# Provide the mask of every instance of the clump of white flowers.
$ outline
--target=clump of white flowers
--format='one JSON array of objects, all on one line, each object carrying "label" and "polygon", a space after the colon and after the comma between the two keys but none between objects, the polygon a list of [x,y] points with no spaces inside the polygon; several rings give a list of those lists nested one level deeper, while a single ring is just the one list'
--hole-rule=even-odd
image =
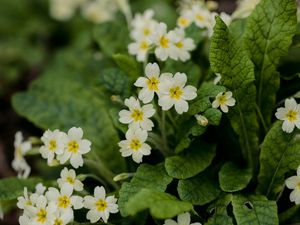
[{"label": "clump of white flowers", "polygon": [[296,126],[299,130],[300,128],[300,104],[297,104],[296,100],[294,98],[290,98],[285,100],[285,107],[282,107],[278,108],[276,113],[275,114],[276,118],[283,121],[282,128],[284,132],[291,133],[294,129]]},{"label": "clump of white flowers", "polygon": [[32,145],[30,141],[24,141],[24,138],[21,132],[19,131],[15,134],[14,147],[15,149],[14,154],[14,158],[12,162],[12,167],[17,173],[19,178],[26,178],[29,176],[31,169],[31,168],[26,161],[24,157],[28,151],[30,151],[32,147]]},{"label": "clump of white flowers", "polygon": [[167,24],[160,22],[160,23],[153,18],[154,14],[153,10],[146,10],[143,14],[137,13],[131,23],[132,30],[130,35],[133,40],[133,42],[128,45],[128,50],[131,55],[136,55],[138,61],[145,62],[148,56],[151,52],[154,52],[156,57],[161,60],[164,61],[170,58],[176,60],[186,61],[186,60],[190,59],[190,52],[195,49],[195,45],[193,39],[185,37],[185,31],[180,27],[170,31],[167,30]]},{"label": "clump of white flowers", "polygon": [[289,177],[291,178],[286,179],[285,183],[288,188],[293,190],[290,195],[290,200],[291,202],[295,202],[295,204],[300,204],[300,166],[298,166],[297,171],[297,175],[295,176]]},{"label": "clump of white flowers", "polygon": [[[131,156],[136,163],[141,163],[144,155],[150,155],[151,151],[151,146],[145,143],[148,137],[148,131],[151,131],[154,126],[154,124],[149,118],[153,116],[156,111],[150,102],[154,99],[155,95],[158,97],[158,104],[163,111],[170,110],[174,105],[175,111],[179,114],[181,114],[188,111],[188,101],[197,97],[197,89],[190,85],[186,85],[187,79],[186,74],[177,72],[174,76],[172,73],[164,73],[160,74],[160,69],[157,63],[148,63],[145,68],[145,73],[146,77],[139,77],[135,83],[135,86],[142,88],[138,95],[139,100],[135,98],[136,97],[131,97],[125,100],[125,104],[130,110],[121,110],[119,113],[119,121],[124,124],[128,124],[129,128],[126,134],[126,139],[119,142],[120,151],[123,157]],[[140,99],[144,103],[148,103],[148,104],[141,106]]]},{"label": "clump of white flowers", "polygon": [[194,223],[191,223],[191,218],[190,213],[186,212],[186,213],[181,214],[177,216],[177,221],[172,220],[174,219],[169,219],[165,220],[164,224],[162,225],[200,225],[202,224],[198,222]]}]

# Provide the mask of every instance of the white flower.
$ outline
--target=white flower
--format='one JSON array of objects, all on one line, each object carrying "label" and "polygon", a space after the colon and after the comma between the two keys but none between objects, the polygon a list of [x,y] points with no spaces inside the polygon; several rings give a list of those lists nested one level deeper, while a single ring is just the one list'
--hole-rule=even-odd
[{"label": "white flower", "polygon": [[207,126],[209,121],[208,120],[205,116],[198,114],[196,114],[195,117],[197,121],[198,124],[202,126]]},{"label": "white flower", "polygon": [[233,98],[232,97],[232,92],[230,91],[226,92],[220,92],[216,97],[212,104],[213,109],[214,108],[216,108],[220,107],[223,112],[226,113],[228,112],[228,106],[234,106],[236,102],[237,101]]},{"label": "white flower", "polygon": [[79,196],[73,195],[73,190],[70,186],[66,185],[59,190],[55,188],[51,187],[50,187],[46,193],[46,197],[48,198],[49,202],[53,202],[59,210],[69,213],[72,218],[73,218],[73,209],[71,208],[78,209],[79,209],[83,207],[83,198]]},{"label": "white flower", "polygon": [[54,214],[54,221],[53,225],[66,225],[70,223],[72,220],[73,222],[73,214],[68,213],[67,211],[63,211],[57,210]]},{"label": "white flower", "polygon": [[12,162],[12,166],[15,171],[17,171],[19,179],[20,178],[26,178],[29,176],[31,169],[29,165],[27,163],[24,157],[28,151],[32,149],[31,142],[29,141],[23,141],[23,136],[21,132],[20,131],[15,134],[14,149],[15,147],[14,158]]},{"label": "white flower", "polygon": [[110,196],[106,197],[106,193],[104,187],[99,187],[97,186],[94,190],[94,197],[92,196],[88,196],[84,197],[84,207],[90,210],[87,212],[86,218],[92,223],[94,223],[100,220],[100,217],[106,223],[108,222],[110,212],[111,213],[117,213],[118,211],[118,205],[116,204],[117,200],[114,196]]},{"label": "white flower", "polygon": [[29,206],[33,206],[35,205],[37,200],[39,196],[39,195],[35,193],[33,194],[28,195],[28,192],[27,187],[24,187],[24,195],[17,198],[18,202],[17,203],[17,207],[21,209],[27,209],[25,208]]},{"label": "white flower", "polygon": [[196,46],[195,45],[193,39],[189,38],[185,38],[185,33],[183,29],[177,28],[172,31],[170,31],[170,39],[172,43],[174,43],[175,48],[174,53],[174,54],[170,56],[172,59],[176,60],[187,61],[191,57],[189,52],[195,49]]},{"label": "white flower", "polygon": [[216,86],[220,81],[221,79],[221,74],[217,73],[215,74],[216,76],[213,82]]},{"label": "white flower", "polygon": [[198,4],[194,4],[192,7],[192,11],[193,19],[196,25],[201,28],[206,28],[208,27],[210,22],[209,20],[211,20],[211,16],[212,16],[210,11],[203,7],[202,7]]},{"label": "white flower", "polygon": [[41,137],[41,141],[42,141],[44,145],[41,146],[39,150],[43,158],[47,159],[48,166],[49,165],[51,165],[56,155],[59,155],[63,153],[66,140],[66,136],[65,133],[62,132],[57,129],[53,131],[48,130],[44,132],[43,136]]},{"label": "white flower", "polygon": [[65,21],[71,19],[71,18],[74,14],[78,5],[77,6],[77,2],[73,0],[50,0],[50,15],[54,18],[58,20]]},{"label": "white flower", "polygon": [[30,218],[26,215],[21,215],[19,218],[19,225],[27,225],[31,224],[31,222]]},{"label": "white flower", "polygon": [[300,105],[298,104],[297,103],[294,98],[290,98],[285,100],[285,107],[278,108],[276,113],[275,114],[276,118],[284,121],[282,125],[282,128],[284,132],[290,133],[293,131],[295,126],[299,129],[300,129]]},{"label": "white flower", "polygon": [[286,180],[285,182],[286,186],[290,189],[295,189],[291,192],[290,196],[290,200],[291,202],[295,202],[295,204],[300,204],[300,166],[298,166],[297,172],[297,176],[293,176],[287,179]]},{"label": "white flower", "polygon": [[121,110],[119,113],[119,120],[120,122],[125,124],[129,124],[129,128],[140,128],[144,130],[151,131],[154,125],[152,121],[149,118],[153,116],[155,112],[155,109],[154,109],[152,104],[148,104],[141,107],[140,104],[139,100],[133,97],[128,98],[130,99],[125,99],[125,105],[130,109],[128,110]]},{"label": "white flower", "polygon": [[182,12],[180,16],[179,18],[178,16],[177,22],[177,26],[178,26],[183,29],[188,27],[193,21],[193,17],[192,13],[188,10],[187,10],[183,12]]},{"label": "white flower", "polygon": [[154,93],[158,93],[158,86],[160,82],[160,69],[157,63],[148,63],[145,68],[145,73],[146,77],[139,77],[137,80],[134,84],[135,86],[143,88],[140,91],[138,96],[139,98],[144,104],[147,103],[151,102],[154,97]]},{"label": "white flower", "polygon": [[239,0],[237,9],[235,11],[232,15],[233,18],[236,19],[240,18],[244,18],[248,17],[255,8],[256,6],[260,1],[261,0]]},{"label": "white flower", "polygon": [[146,61],[149,49],[150,49],[152,42],[150,40],[146,39],[141,39],[129,44],[128,47],[129,54],[134,55],[136,55],[137,59],[137,61],[142,62]]},{"label": "white flower", "polygon": [[29,214],[28,216],[30,219],[30,225],[52,225],[54,221],[54,214],[56,210],[57,209],[55,204],[54,203],[50,203],[48,202],[46,197],[42,195],[38,197],[36,201],[36,206],[27,206],[26,209],[27,209]]},{"label": "white flower", "polygon": [[185,86],[187,79],[187,77],[185,73],[181,73],[177,72],[172,78],[172,74],[169,74],[165,76],[163,80],[159,85],[159,100],[158,104],[162,107],[163,110],[169,110],[174,104],[176,112],[180,114],[181,114],[188,111],[188,105],[187,100],[191,100],[195,98],[196,98],[197,94],[196,91],[197,91],[195,87],[191,86],[192,85]]},{"label": "white flower", "polygon": [[190,213],[186,212],[188,213],[185,213],[178,215],[177,220],[177,222],[171,219],[169,219],[165,220],[164,224],[162,225],[200,225],[202,224],[198,222],[194,223],[191,224],[190,221],[191,223]]},{"label": "white flower", "polygon": [[126,133],[126,140],[123,140],[119,142],[119,146],[121,147],[120,152],[121,152],[123,157],[127,157],[132,155],[133,160],[137,163],[141,163],[143,155],[150,155],[151,151],[151,147],[148,144],[144,143],[146,140],[148,136],[147,131],[139,129],[135,129],[131,128]]},{"label": "white flower", "polygon": [[75,170],[71,169],[69,171],[66,167],[61,171],[60,176],[62,177],[58,179],[57,182],[60,188],[61,188],[65,185],[68,185],[73,189],[77,191],[82,191],[83,189],[83,184],[80,180],[76,179],[76,175]]},{"label": "white flower", "polygon": [[35,193],[38,195],[44,195],[44,193],[46,189],[46,188],[42,183],[38,183],[35,188]]},{"label": "white flower", "polygon": [[87,153],[91,150],[90,145],[91,147],[91,143],[89,140],[83,139],[82,140],[83,134],[83,130],[80,128],[72,127],[68,132],[68,136],[67,134],[66,140],[67,146],[66,144],[64,152],[63,154],[58,156],[61,164],[63,164],[68,160],[70,159],[70,162],[73,167],[76,168],[83,166],[83,160],[82,155]]},{"label": "white flower", "polygon": [[176,53],[175,52],[175,47],[173,42],[172,44],[170,37],[170,33],[167,33],[167,25],[164,23],[159,23],[155,32],[152,37],[153,42],[156,44],[155,53],[156,57],[161,60],[164,61],[169,57],[174,57]]},{"label": "white flower", "polygon": [[228,14],[224,12],[221,12],[220,15],[219,15],[223,22],[228,26],[229,26],[232,20],[232,17]]}]

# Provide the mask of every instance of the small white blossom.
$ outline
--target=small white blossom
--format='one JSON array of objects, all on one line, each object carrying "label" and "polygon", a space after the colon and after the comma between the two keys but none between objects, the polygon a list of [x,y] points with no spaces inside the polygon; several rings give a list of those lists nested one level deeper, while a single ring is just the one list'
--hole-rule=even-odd
[{"label": "small white blossom", "polygon": [[154,109],[152,104],[148,104],[141,107],[140,104],[139,100],[133,97],[128,98],[130,99],[125,99],[125,105],[130,109],[128,110],[121,110],[119,113],[119,120],[120,122],[125,124],[129,124],[129,128],[140,128],[144,130],[151,131],[154,125],[152,121],[149,118],[153,116],[155,112],[155,109]]},{"label": "small white blossom", "polygon": [[294,98],[290,98],[285,100],[285,107],[278,108],[276,113],[275,114],[276,118],[284,121],[282,125],[282,128],[284,132],[290,133],[293,131],[295,126],[299,129],[300,129],[300,105],[298,104],[297,103]]},{"label": "small white blossom", "polygon": [[144,142],[146,141],[148,136],[147,131],[144,130],[131,128],[126,133],[126,140],[123,140],[119,142],[119,147],[121,147],[120,152],[121,152],[123,157],[133,156],[132,157],[132,159],[137,163],[141,163],[144,155],[150,155],[151,151],[151,147],[147,144]]},{"label": "small white blossom", "polygon": [[136,55],[137,59],[137,61],[142,62],[146,61],[148,54],[148,52],[151,46],[152,42],[148,39],[141,39],[129,44],[128,47],[129,54],[134,55]]},{"label": "small white blossom", "polygon": [[30,218],[28,216],[24,214],[25,215],[21,215],[19,218],[19,225],[29,225],[31,222]]},{"label": "small white blossom", "polygon": [[61,189],[64,185],[67,185],[71,187],[71,189],[73,189],[77,191],[82,191],[83,189],[83,184],[80,180],[76,179],[76,175],[75,170],[71,169],[69,171],[66,167],[61,171],[60,176],[61,176],[57,181],[58,184]]},{"label": "small white blossom", "polygon": [[50,15],[54,18],[58,20],[65,21],[69,20],[74,14],[78,5],[77,2],[78,1],[70,0],[50,0]]},{"label": "small white blossom", "polygon": [[216,97],[212,104],[213,109],[214,108],[216,108],[220,107],[223,112],[226,113],[228,112],[228,106],[234,106],[236,102],[236,101],[232,96],[232,92],[230,91],[226,92],[220,92]]},{"label": "small white blossom", "polygon": [[118,205],[116,204],[117,200],[114,196],[110,196],[106,197],[106,192],[103,186],[99,187],[97,186],[94,190],[94,196],[88,196],[84,197],[84,207],[90,210],[87,212],[86,218],[92,223],[94,223],[98,221],[102,218],[102,220],[106,223],[108,222],[110,212],[111,213],[117,213],[118,211]]},{"label": "small white blossom", "polygon": [[177,222],[171,219],[169,219],[165,220],[164,224],[162,225],[200,225],[202,224],[198,222],[194,223],[191,224],[191,220],[190,213],[187,212],[179,215],[178,214],[177,221]]},{"label": "small white blossom", "polygon": [[63,164],[68,160],[70,159],[70,164],[75,168],[79,168],[77,167],[83,166],[83,160],[82,155],[88,153],[91,149],[91,144],[90,140],[82,139],[83,135],[83,130],[80,128],[72,127],[68,132],[68,134],[66,138],[66,143],[67,143],[65,147],[64,153],[58,156],[58,160],[59,159],[61,164]]},{"label": "small white blossom", "polygon": [[209,121],[208,120],[205,116],[198,114],[196,114],[195,117],[197,121],[198,124],[202,126],[207,126]]},{"label": "small white blossom", "polygon": [[193,16],[191,12],[189,11],[185,11],[181,13],[180,17],[178,17],[177,22],[177,26],[184,29],[185,28],[187,28],[193,21]]},{"label": "small white blossom", "polygon": [[295,176],[289,177],[291,178],[286,179],[285,183],[288,188],[291,189],[295,189],[291,192],[290,196],[290,200],[291,202],[295,202],[295,204],[300,204],[300,166],[298,166],[297,173],[297,175]]},{"label": "small white blossom", "polygon": [[192,12],[191,12],[193,16],[194,21],[197,26],[201,28],[206,28],[208,27],[212,16],[210,11],[205,8],[200,6],[199,4],[196,4],[192,6]]},{"label": "small white blossom", "polygon": [[233,18],[236,19],[240,18],[244,18],[248,17],[255,8],[256,6],[260,1],[261,0],[239,0],[238,3],[237,9],[235,11],[232,15]]},{"label": "small white blossom", "polygon": [[73,221],[73,215],[66,211],[57,210],[54,214],[54,221],[53,225],[66,225]]},{"label": "small white blossom", "polygon": [[17,171],[19,179],[20,178],[26,178],[29,176],[31,169],[29,165],[27,163],[24,157],[29,150],[31,150],[32,146],[30,141],[23,141],[23,136],[21,132],[20,131],[15,134],[14,146],[15,150],[14,154],[14,158],[12,162],[12,166],[15,171]]},{"label": "small white blossom", "polygon": [[28,192],[27,187],[24,187],[24,195],[17,198],[18,202],[17,203],[17,207],[21,209],[27,209],[25,208],[29,206],[33,206],[35,205],[37,200],[39,196],[39,195],[35,193],[31,194],[28,194]]},{"label": "small white blossom", "polygon": [[44,195],[45,190],[46,192],[46,188],[42,183],[38,183],[35,188],[35,193],[38,195]]},{"label": "small white blossom", "polygon": [[191,86],[192,85],[185,86],[187,79],[187,77],[185,73],[181,73],[177,72],[172,78],[172,74],[170,74],[164,78],[162,82],[159,85],[159,100],[158,104],[162,107],[163,110],[169,110],[174,104],[176,110],[178,114],[181,114],[188,111],[188,105],[187,100],[191,100],[195,98],[196,98],[197,94],[196,91],[197,91],[195,87]]},{"label": "small white blossom", "polygon": [[216,85],[219,83],[222,77],[221,78],[221,74],[217,73],[216,72],[216,77],[214,79],[213,83]]},{"label": "small white blossom", "polygon": [[44,145],[41,146],[39,150],[43,158],[47,159],[48,166],[49,165],[51,165],[56,155],[59,155],[63,153],[66,140],[66,137],[64,133],[56,129],[57,130],[52,131],[48,130],[44,132],[43,136],[41,137],[41,141],[42,141]]}]

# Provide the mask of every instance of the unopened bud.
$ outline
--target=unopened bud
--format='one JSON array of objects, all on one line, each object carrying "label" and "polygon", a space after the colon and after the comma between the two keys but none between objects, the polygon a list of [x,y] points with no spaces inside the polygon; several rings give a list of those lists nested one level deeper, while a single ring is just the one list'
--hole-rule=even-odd
[{"label": "unopened bud", "polygon": [[195,118],[196,118],[198,124],[202,126],[207,126],[208,124],[208,120],[205,116],[197,114],[196,116],[195,114]]},{"label": "unopened bud", "polygon": [[122,100],[119,95],[112,95],[111,97],[111,101],[116,102],[123,103]]},{"label": "unopened bud", "polygon": [[128,178],[133,176],[135,174],[133,173],[122,173],[117,175],[112,179],[115,181],[115,182],[127,179]]}]

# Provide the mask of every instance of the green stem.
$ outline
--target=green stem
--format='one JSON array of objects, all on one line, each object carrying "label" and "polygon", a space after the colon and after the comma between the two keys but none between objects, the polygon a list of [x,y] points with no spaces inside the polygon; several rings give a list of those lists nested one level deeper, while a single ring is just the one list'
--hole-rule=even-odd
[{"label": "green stem", "polygon": [[267,133],[268,129],[265,122],[260,110],[260,109],[257,104],[255,104],[256,110],[260,119],[264,129],[264,132]]}]

